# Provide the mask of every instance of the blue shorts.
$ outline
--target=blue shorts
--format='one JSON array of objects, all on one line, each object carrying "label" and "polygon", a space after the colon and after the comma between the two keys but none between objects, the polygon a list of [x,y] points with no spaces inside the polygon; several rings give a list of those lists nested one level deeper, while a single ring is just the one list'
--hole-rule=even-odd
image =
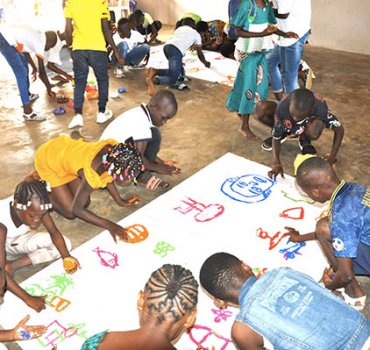
[{"label": "blue shorts", "polygon": [[370,246],[361,242],[360,242],[357,249],[357,257],[353,259],[353,269],[355,273],[355,275],[361,275],[370,276]]}]

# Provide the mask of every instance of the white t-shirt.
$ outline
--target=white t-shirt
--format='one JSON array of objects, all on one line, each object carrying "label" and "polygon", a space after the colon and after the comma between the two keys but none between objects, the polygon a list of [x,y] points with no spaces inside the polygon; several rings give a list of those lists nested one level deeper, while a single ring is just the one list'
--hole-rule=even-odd
[{"label": "white t-shirt", "polygon": [[7,240],[11,240],[17,237],[26,233],[30,230],[28,226],[22,224],[18,227],[16,227],[11,217],[10,208],[10,203],[13,199],[12,195],[11,197],[5,198],[7,199],[0,200],[0,214],[1,212],[0,221],[7,229]]},{"label": "white t-shirt", "polygon": [[200,34],[190,26],[185,25],[176,29],[173,35],[166,43],[167,44],[171,44],[177,47],[184,56],[185,52],[194,44],[197,46],[202,46],[202,43]]},{"label": "white t-shirt", "polygon": [[57,41],[56,45],[47,51],[46,50],[45,57],[45,63],[50,62],[58,65],[62,65],[62,63],[60,57],[60,53],[66,42],[65,40],[60,40],[59,36],[57,34]]},{"label": "white t-shirt", "polygon": [[128,38],[121,38],[118,32],[117,32],[113,35],[113,39],[116,45],[116,46],[122,42],[126,42],[128,46],[128,52],[129,52],[140,43],[144,43],[145,42],[145,38],[142,34],[137,31],[133,30],[131,30],[131,36]]},{"label": "white t-shirt", "polygon": [[9,44],[13,46],[20,52],[26,52],[35,55],[44,59],[45,54],[45,50],[46,38],[45,33],[32,29],[31,27],[14,25],[5,25],[0,28],[1,33]]},{"label": "white t-shirt", "polygon": [[149,112],[144,104],[141,104],[141,106],[131,109],[123,113],[113,120],[102,133],[100,140],[112,138],[121,143],[124,143],[127,139],[132,138],[134,142],[149,140],[152,138],[152,134],[151,127],[153,127]]},{"label": "white t-shirt", "polygon": [[[274,0],[274,8],[277,8],[279,14],[285,14],[289,13],[289,16],[285,19],[281,19],[277,18],[276,17],[279,29],[285,32],[293,32],[297,34],[300,38],[310,30],[311,26],[311,0]],[[298,39],[278,37],[277,42],[278,46],[290,46],[294,44]]]}]

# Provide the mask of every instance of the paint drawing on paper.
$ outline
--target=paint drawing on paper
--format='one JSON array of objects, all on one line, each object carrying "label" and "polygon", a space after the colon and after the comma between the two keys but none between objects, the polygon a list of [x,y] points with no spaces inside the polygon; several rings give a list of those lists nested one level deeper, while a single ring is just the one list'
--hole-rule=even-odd
[{"label": "paint drawing on paper", "polygon": [[302,247],[306,246],[306,242],[292,242],[289,240],[288,239],[287,245],[284,249],[280,249],[279,252],[284,255],[283,256],[285,260],[292,259],[296,258],[296,255],[302,255],[300,251],[302,248]]},{"label": "paint drawing on paper", "polygon": [[198,347],[202,348],[206,344],[207,344],[206,348],[212,349],[212,346],[220,346],[214,349],[225,350],[228,348],[228,345],[232,344],[232,340],[221,335],[215,332],[210,328],[206,326],[195,324],[188,333],[190,340]]},{"label": "paint drawing on paper", "polygon": [[107,267],[114,269],[118,266],[119,266],[118,261],[118,257],[116,253],[112,252],[110,252],[100,249],[100,247],[98,247],[94,249],[93,252],[96,252],[100,260],[101,265]]},{"label": "paint drawing on paper", "polygon": [[292,208],[286,209],[285,210],[281,212],[279,216],[283,218],[291,219],[296,220],[302,220],[304,217],[304,208],[302,207],[296,207]]},{"label": "paint drawing on paper", "polygon": [[255,203],[260,202],[265,200],[269,197],[272,192],[272,188],[276,182],[266,177],[259,175],[248,174],[240,176],[226,179],[221,187],[222,194],[223,193],[230,198],[237,201],[247,203]]},{"label": "paint drawing on paper", "polygon": [[227,321],[228,318],[232,316],[233,313],[231,311],[224,309],[218,308],[220,309],[211,309],[212,313],[213,313],[216,315],[214,319],[214,322],[219,323],[222,321]]},{"label": "paint drawing on paper", "polygon": [[168,253],[173,251],[176,249],[172,245],[166,242],[162,241],[161,241],[157,243],[155,249],[152,251],[156,254],[157,254],[163,258],[163,257],[167,256]]}]

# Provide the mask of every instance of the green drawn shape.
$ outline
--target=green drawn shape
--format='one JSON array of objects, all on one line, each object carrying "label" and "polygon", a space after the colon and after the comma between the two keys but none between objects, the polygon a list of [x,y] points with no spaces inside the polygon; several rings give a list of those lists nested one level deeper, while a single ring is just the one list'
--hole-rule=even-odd
[{"label": "green drawn shape", "polygon": [[298,202],[302,202],[312,205],[316,203],[314,200],[308,199],[295,199],[289,196],[288,193],[282,190],[281,189],[281,193],[284,194],[282,195],[288,199],[293,201],[297,203]]},{"label": "green drawn shape", "polygon": [[167,256],[168,252],[174,251],[175,249],[173,246],[166,242],[162,241],[158,242],[155,248],[155,250],[153,250],[154,253],[160,255],[163,259],[163,257]]}]

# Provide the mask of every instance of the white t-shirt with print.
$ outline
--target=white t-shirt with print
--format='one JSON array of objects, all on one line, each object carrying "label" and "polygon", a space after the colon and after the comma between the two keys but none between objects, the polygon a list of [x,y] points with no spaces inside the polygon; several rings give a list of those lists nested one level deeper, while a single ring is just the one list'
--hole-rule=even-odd
[{"label": "white t-shirt with print", "polygon": [[144,104],[129,110],[123,113],[114,119],[107,127],[103,132],[100,138],[102,140],[112,138],[121,143],[124,143],[128,139],[132,137],[134,142],[141,141],[149,140],[152,138],[152,134],[151,127],[153,127],[149,112]]},{"label": "white t-shirt with print", "polygon": [[128,46],[128,52],[129,52],[140,43],[144,43],[145,42],[145,38],[142,34],[135,30],[131,30],[131,36],[128,38],[121,38],[118,32],[117,32],[113,35],[113,39],[116,45],[116,46],[122,42],[126,42]]},{"label": "white t-shirt with print", "polygon": [[202,46],[202,43],[200,34],[190,26],[185,25],[176,29],[173,35],[166,43],[167,44],[171,44],[177,47],[184,56],[186,54],[185,53],[193,44],[197,46]]}]

